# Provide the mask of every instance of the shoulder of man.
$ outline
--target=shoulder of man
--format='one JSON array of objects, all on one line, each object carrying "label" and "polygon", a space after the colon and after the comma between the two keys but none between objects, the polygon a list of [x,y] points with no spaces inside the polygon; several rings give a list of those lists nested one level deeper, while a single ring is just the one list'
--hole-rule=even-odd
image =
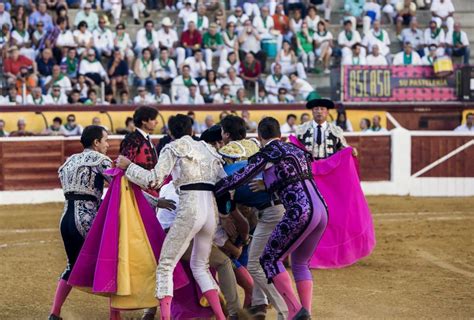
[{"label": "shoulder of man", "polygon": [[184,157],[190,154],[193,148],[193,144],[197,142],[193,140],[191,136],[185,136],[181,138],[173,141],[168,144],[163,148],[162,153],[166,151],[166,150],[170,150],[175,156],[180,157]]},{"label": "shoulder of man", "polygon": [[297,136],[300,136],[306,133],[312,126],[312,121],[308,121],[308,122],[302,124],[296,127],[296,128],[295,132]]},{"label": "shoulder of man", "polygon": [[342,137],[344,132],[343,129],[333,123],[328,122],[328,128],[331,133],[337,137]]}]

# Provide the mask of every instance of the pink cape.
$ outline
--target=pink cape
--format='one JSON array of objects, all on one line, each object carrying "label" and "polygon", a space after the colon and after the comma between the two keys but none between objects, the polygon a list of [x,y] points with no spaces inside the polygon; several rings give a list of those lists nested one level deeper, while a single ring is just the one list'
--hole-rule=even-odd
[{"label": "pink cape", "polygon": [[[329,218],[327,227],[310,262],[310,268],[342,268],[353,264],[371,253],[376,244],[375,235],[371,213],[361,187],[354,158],[352,154],[352,148],[346,148],[326,159],[312,162],[313,175],[315,182],[327,205]],[[289,136],[289,141],[301,148],[305,147],[293,136]]]},{"label": "pink cape", "polygon": [[[101,205],[69,278],[68,284],[75,286],[92,289],[92,293],[101,294],[114,294],[117,290],[118,247],[119,235],[119,215],[121,178],[124,174],[123,170],[117,169],[111,169],[105,172],[114,177],[110,185],[104,200]],[[151,246],[156,260],[158,262],[162,245],[166,235],[156,218],[154,210],[150,207],[141,190],[138,186],[131,184],[134,192],[141,217]],[[174,285],[176,290],[187,285],[189,281],[188,277],[184,271],[182,265],[178,264],[174,271]]]}]

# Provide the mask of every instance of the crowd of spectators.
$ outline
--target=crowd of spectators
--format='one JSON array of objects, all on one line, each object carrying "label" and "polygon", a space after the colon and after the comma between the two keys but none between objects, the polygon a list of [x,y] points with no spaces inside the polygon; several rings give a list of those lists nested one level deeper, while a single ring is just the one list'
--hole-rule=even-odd
[{"label": "crowd of spectators", "polygon": [[[97,0],[92,3],[85,0],[62,0],[34,1],[16,0],[11,3],[0,2],[0,45],[3,76],[8,88],[0,100],[0,104],[63,105],[67,103],[91,105],[100,104],[147,104],[258,103],[283,103],[307,100],[319,96],[314,86],[308,79],[308,74],[321,71],[327,74],[340,62],[344,65],[431,65],[440,56],[462,56],[464,64],[469,62],[469,39],[454,18],[454,7],[451,0],[432,0],[430,7],[432,19],[427,29],[420,30],[416,19],[417,9],[428,5],[422,0],[344,0],[343,30],[335,37],[330,30],[331,13],[334,8],[334,0],[276,0],[253,0],[225,3],[215,0],[163,0],[162,4],[154,0]],[[398,38],[403,44],[402,52],[391,52],[389,33],[381,22],[395,24]],[[177,22],[166,16],[157,24],[148,17],[154,10],[177,11]],[[133,23],[142,26],[135,34],[128,30],[123,16],[128,10],[133,17]],[[79,8],[75,15],[70,13],[70,8]],[[268,64],[268,55],[276,57]]]}]

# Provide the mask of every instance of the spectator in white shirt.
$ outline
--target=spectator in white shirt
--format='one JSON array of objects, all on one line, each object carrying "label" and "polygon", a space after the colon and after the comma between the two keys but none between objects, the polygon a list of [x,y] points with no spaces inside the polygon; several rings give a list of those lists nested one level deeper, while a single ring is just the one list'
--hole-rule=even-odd
[{"label": "spectator in white shirt", "polygon": [[88,26],[87,22],[83,21],[81,21],[78,26],[78,29],[73,32],[74,39],[77,46],[77,51],[80,56],[85,56],[88,49],[92,48],[93,46],[93,37],[92,33],[88,30]]},{"label": "spectator in white shirt", "polygon": [[359,126],[360,131],[365,133],[366,132],[371,132],[371,124],[370,120],[366,118],[362,118],[360,121]]},{"label": "spectator in white shirt", "polygon": [[396,23],[396,33],[399,38],[400,39],[402,28],[403,24],[404,25],[408,26],[410,23],[412,19],[416,17],[416,10],[417,8],[415,3],[410,0],[398,0],[398,1],[395,6],[396,12],[397,10]]},{"label": "spectator in white shirt", "polygon": [[467,113],[466,118],[466,122],[464,125],[460,125],[453,130],[456,132],[469,132],[474,133],[474,114],[472,113]]},{"label": "spectator in white shirt", "polygon": [[344,30],[339,33],[338,38],[338,43],[339,45],[342,49],[342,57],[345,58],[346,56],[350,56],[352,53],[352,46],[357,43],[361,43],[361,38],[359,32],[355,30],[352,29],[352,23],[349,19],[344,22]]},{"label": "spectator in white shirt", "polygon": [[116,32],[113,36],[113,47],[118,48],[121,53],[122,57],[126,58],[129,66],[133,65],[133,62],[135,55],[133,51],[133,45],[129,34],[125,32],[125,26],[122,22],[116,26]]},{"label": "spectator in white shirt", "polygon": [[378,132],[382,133],[383,132],[387,132],[387,129],[382,127],[381,124],[381,118],[379,115],[375,115],[372,120],[372,124],[371,129],[373,132]]},{"label": "spectator in white shirt", "polygon": [[381,6],[374,0],[367,0],[363,7],[364,12],[363,23],[363,32],[365,36],[369,31],[371,25],[375,20],[379,20],[380,22],[381,16]]},{"label": "spectator in white shirt", "polygon": [[268,6],[264,6],[261,10],[261,16],[254,17],[253,21],[253,25],[262,40],[267,39],[273,39],[277,41],[277,53],[281,50],[282,43],[283,41],[283,37],[280,32],[276,31],[274,27],[274,22],[272,16],[270,16]]},{"label": "spectator in white shirt", "polygon": [[60,88],[62,94],[66,96],[68,92],[72,91],[72,85],[70,80],[62,71],[60,66],[58,65],[54,65],[52,69],[52,75],[46,77],[44,83],[45,89],[49,92],[52,87],[57,86]]},{"label": "spectator in white shirt", "polygon": [[57,20],[57,24],[59,29],[59,33],[53,45],[54,45],[53,51],[56,57],[60,56],[62,57],[66,56],[69,47],[76,47],[76,43],[74,39],[73,33],[67,29],[67,20],[63,17],[59,17]]},{"label": "spectator in white shirt", "polygon": [[8,24],[10,29],[11,29],[12,25],[11,17],[9,12],[5,10],[5,3],[1,2],[0,5],[0,26],[3,26],[4,24]]},{"label": "spectator in white shirt", "polygon": [[425,54],[428,54],[429,49],[428,48],[431,44],[435,44],[438,47],[437,52],[438,56],[440,56],[444,55],[445,36],[445,32],[444,31],[441,27],[437,27],[437,23],[433,20],[429,23],[429,28],[426,29],[424,33]]},{"label": "spectator in white shirt", "polygon": [[144,17],[147,18],[151,15],[146,11],[146,8],[145,1],[141,0],[124,0],[124,6],[128,8],[132,11],[132,14],[134,21],[135,24],[138,25],[140,24],[139,17],[140,19],[140,13],[143,13]]},{"label": "spectator in white shirt", "polygon": [[377,44],[376,44],[372,46],[372,50],[371,54],[366,57],[366,65],[371,66],[387,66],[388,62],[385,56],[381,55],[380,52],[379,48]]},{"label": "spectator in white shirt", "polygon": [[[295,52],[291,47],[290,43],[286,39],[283,43],[282,48],[275,59],[275,62],[280,64],[282,67],[282,74],[289,75],[294,72],[297,72],[299,78],[303,79],[307,78],[305,70],[303,64],[300,62],[298,62]],[[274,65],[272,64],[272,70]]]},{"label": "spectator in white shirt", "polygon": [[170,105],[171,103],[170,97],[167,94],[163,93],[163,89],[161,84],[157,84],[155,87],[155,89],[153,97],[153,103]]},{"label": "spectator in white shirt", "polygon": [[19,105],[23,104],[23,99],[21,95],[19,95],[17,89],[15,85],[11,85],[8,89],[8,94],[4,97],[3,102],[3,104],[10,105]]},{"label": "spectator in white shirt", "polygon": [[352,55],[348,56],[345,56],[342,61],[342,65],[362,66],[367,65],[366,57],[361,54],[361,44],[357,43],[353,45],[352,51]]},{"label": "spectator in white shirt", "polygon": [[152,98],[154,97],[150,95],[144,86],[140,86],[137,88],[138,94],[138,95],[133,98],[133,103],[135,104],[142,105],[146,105],[154,103],[156,101]]},{"label": "spectator in white shirt", "polygon": [[190,72],[191,76],[199,82],[200,80],[206,76],[207,67],[206,64],[203,59],[203,55],[201,51],[199,50],[195,50],[192,57],[188,57],[184,62],[184,65],[188,65],[190,68]]},{"label": "spectator in white shirt", "polygon": [[198,105],[203,104],[205,103],[203,98],[199,92],[198,88],[199,87],[194,84],[193,84],[189,86],[189,95],[185,96],[184,95],[179,98],[175,103],[177,104],[194,105]]},{"label": "spectator in white shirt", "polygon": [[244,29],[240,32],[238,40],[240,45],[240,49],[242,53],[247,53],[252,52],[259,61],[261,65],[261,70],[265,70],[266,62],[266,53],[261,50],[261,39],[259,34],[257,30],[252,26],[252,22],[248,19],[244,24]]},{"label": "spectator in white shirt", "polygon": [[417,66],[421,65],[421,59],[417,52],[413,50],[412,44],[408,42],[407,41],[404,45],[404,50],[401,52],[395,55],[393,61],[393,65],[398,66],[409,66],[407,65]]},{"label": "spectator in white shirt", "polygon": [[177,53],[175,49],[177,48],[179,42],[179,38],[176,31],[173,27],[173,23],[169,17],[164,17],[161,23],[162,28],[157,31],[158,36],[159,48],[168,48],[170,57],[176,57]]},{"label": "spectator in white shirt", "polygon": [[186,0],[184,6],[180,8],[180,6],[178,2],[178,7],[180,10],[178,16],[178,18],[182,20],[184,24],[186,21],[193,12],[194,11],[193,6],[193,5],[190,0]]},{"label": "spectator in white shirt", "polygon": [[15,30],[11,31],[11,37],[12,45],[16,46],[20,49],[20,54],[25,56],[34,61],[36,58],[36,54],[35,50],[32,46],[32,42],[28,30],[26,30],[24,22],[21,19],[17,21]]},{"label": "spectator in white shirt", "polygon": [[61,127],[60,131],[66,136],[79,136],[81,135],[83,130],[82,126],[76,123],[76,118],[74,114],[69,114],[67,117],[67,123],[61,126]]},{"label": "spectator in white shirt", "polygon": [[330,72],[329,68],[332,54],[333,50],[332,51],[333,41],[333,36],[331,32],[327,31],[326,24],[322,21],[320,21],[317,26],[317,30],[313,36],[315,48],[315,52],[316,56],[323,64],[325,74],[329,74]]},{"label": "spectator in white shirt", "polygon": [[367,50],[367,52],[371,52],[374,45],[378,45],[379,49],[381,55],[386,56],[390,55],[390,45],[391,43],[387,31],[383,30],[380,25],[380,21],[376,19],[373,23],[373,28],[367,32],[363,40],[362,44]]},{"label": "spectator in white shirt", "polygon": [[156,79],[154,67],[151,58],[152,55],[150,50],[146,47],[142,52],[142,57],[135,61],[134,69],[135,77],[134,81],[136,86],[141,86],[146,87],[152,90],[156,84]]},{"label": "spectator in white shirt", "polygon": [[282,68],[279,63],[275,63],[273,69],[273,74],[267,76],[265,83],[265,88],[268,94],[268,99],[270,103],[276,103],[278,99],[278,89],[283,88],[290,90],[291,88],[291,84],[289,79],[286,75],[282,74]]},{"label": "spectator in white shirt", "polygon": [[403,30],[401,34],[402,41],[403,43],[408,42],[412,43],[414,50],[421,56],[425,55],[424,54],[424,34],[422,30],[418,28],[418,22],[416,18],[413,18],[410,23],[410,27]]},{"label": "spectator in white shirt", "polygon": [[237,71],[237,75],[240,67],[240,63],[237,52],[229,52],[228,55],[227,59],[223,61],[221,61],[218,69],[218,73],[219,77],[226,77],[228,72],[229,68],[233,68]]},{"label": "spectator in white shirt", "polygon": [[433,18],[436,22],[438,27],[442,27],[442,25],[446,25],[449,31],[453,31],[454,22],[453,15],[455,10],[453,4],[451,0],[433,0],[430,11],[431,11]]},{"label": "spectator in white shirt", "polygon": [[429,53],[421,58],[421,65],[426,66],[433,66],[433,64],[435,61],[437,57],[437,46],[433,44],[432,43],[429,47]]},{"label": "spectator in white shirt", "polygon": [[454,23],[454,30],[448,32],[445,38],[445,42],[447,47],[447,53],[451,56],[459,57],[459,56],[463,57],[463,64],[469,64],[470,54],[470,44],[466,32],[462,31],[460,23]]},{"label": "spectator in white shirt", "polygon": [[46,104],[57,105],[66,105],[68,104],[68,100],[66,95],[62,93],[61,86],[58,84],[54,84],[51,91],[45,98],[45,102]]},{"label": "spectator in white shirt", "polygon": [[297,118],[296,115],[292,114],[288,114],[286,120],[285,124],[283,124],[280,128],[281,133],[284,134],[288,134],[295,133],[296,131],[296,126],[297,128],[296,122]]},{"label": "spectator in white shirt", "polygon": [[106,23],[104,16],[99,17],[99,26],[93,32],[93,40],[94,48],[98,51],[99,57],[104,56],[110,58],[114,47],[113,39],[113,35],[111,31],[105,27]]},{"label": "spectator in white shirt", "polygon": [[209,29],[209,20],[207,16],[206,17],[206,12],[207,10],[205,5],[203,4],[199,4],[198,7],[197,11],[190,14],[185,21],[184,20],[185,24],[183,31],[185,31],[188,29],[188,25],[190,21],[194,22],[196,26],[196,29],[202,34]]},{"label": "spectator in white shirt", "polygon": [[161,84],[161,85],[169,87],[174,78],[178,75],[177,68],[174,60],[170,59],[168,49],[165,47],[160,50],[160,56],[153,61],[153,66],[155,73],[157,83]]},{"label": "spectator in white shirt", "polygon": [[228,24],[229,23],[231,22],[235,24],[237,32],[241,33],[240,32],[244,29],[244,24],[249,18],[243,11],[242,7],[237,6],[239,7],[235,7],[234,14],[229,16],[227,20]]},{"label": "spectator in white shirt", "polygon": [[239,77],[238,78],[236,70],[232,67],[230,69],[229,67],[227,74],[227,78],[222,79],[222,84],[226,84],[229,85],[230,89],[230,95],[235,96],[237,92],[240,88],[244,88],[244,84],[243,80]]},{"label": "spectator in white shirt", "polygon": [[29,105],[45,105],[46,103],[46,96],[43,95],[40,87],[36,87],[32,89],[31,93],[27,95],[26,100],[26,104]]},{"label": "spectator in white shirt", "polygon": [[178,100],[182,100],[189,96],[189,87],[192,85],[198,86],[198,82],[191,76],[190,66],[184,64],[181,69],[181,75],[176,77],[172,82],[171,89],[171,96],[172,102],[176,102]]},{"label": "spectator in white shirt", "polygon": [[206,78],[201,80],[199,83],[200,89],[200,91],[203,96],[205,102],[208,103],[212,103],[214,98],[214,95],[218,93],[221,85],[221,81],[220,80],[216,78],[216,72],[213,70],[208,70],[206,76]]},{"label": "spectator in white shirt", "polygon": [[84,21],[87,25],[90,31],[93,31],[98,25],[98,17],[97,13],[93,12],[91,3],[87,2],[86,2],[83,10],[81,10],[76,14],[74,22],[74,26],[79,27],[80,23]]},{"label": "spectator in white shirt", "polygon": [[223,84],[221,87],[220,92],[215,95],[214,98],[213,103],[216,104],[229,104],[233,103],[233,97],[230,93],[230,86],[226,84]]},{"label": "spectator in white shirt", "polygon": [[285,88],[282,88],[278,89],[277,101],[274,103],[279,104],[284,104],[291,103],[295,102],[295,97],[288,93],[288,90]]},{"label": "spectator in white shirt", "polygon": [[295,98],[298,101],[306,101],[309,96],[314,92],[315,92],[314,88],[306,80],[300,79],[296,73],[292,73],[290,76],[290,80]]},{"label": "spectator in white shirt", "polygon": [[100,85],[103,80],[107,84],[109,83],[109,79],[105,70],[101,62],[96,59],[96,54],[94,49],[89,49],[87,53],[87,59],[83,59],[80,63],[79,74],[84,75],[88,81],[93,81],[96,85]]},{"label": "spectator in white shirt", "polygon": [[154,24],[152,20],[147,20],[144,24],[144,28],[139,30],[136,35],[136,41],[135,52],[139,55],[142,53],[143,49],[148,48],[152,54],[156,54],[159,47],[159,40],[157,31],[154,30]]}]

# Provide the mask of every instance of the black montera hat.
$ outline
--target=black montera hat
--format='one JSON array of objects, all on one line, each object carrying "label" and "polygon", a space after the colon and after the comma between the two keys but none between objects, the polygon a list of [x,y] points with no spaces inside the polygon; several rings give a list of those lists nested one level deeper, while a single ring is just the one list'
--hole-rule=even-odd
[{"label": "black montera hat", "polygon": [[206,130],[201,134],[200,139],[208,143],[211,143],[219,141],[223,140],[222,139],[221,130],[221,126],[217,125],[215,125]]},{"label": "black montera hat", "polygon": [[334,102],[328,99],[314,99],[307,102],[306,107],[308,109],[312,109],[316,107],[325,107],[328,109],[334,109],[335,107]]}]

